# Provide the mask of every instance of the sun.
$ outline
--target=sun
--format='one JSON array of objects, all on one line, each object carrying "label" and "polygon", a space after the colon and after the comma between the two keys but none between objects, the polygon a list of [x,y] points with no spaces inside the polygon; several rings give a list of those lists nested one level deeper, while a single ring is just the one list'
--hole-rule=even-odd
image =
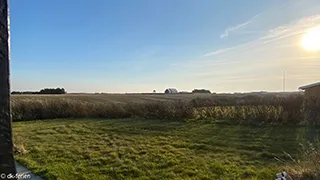
[{"label": "sun", "polygon": [[317,26],[307,31],[303,36],[301,40],[301,45],[305,50],[312,51],[316,51],[320,50],[320,26]]}]

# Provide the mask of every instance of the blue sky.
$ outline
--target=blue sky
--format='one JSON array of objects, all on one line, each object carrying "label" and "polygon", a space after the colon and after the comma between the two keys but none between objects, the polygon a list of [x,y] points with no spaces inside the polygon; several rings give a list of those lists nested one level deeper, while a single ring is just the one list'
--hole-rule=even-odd
[{"label": "blue sky", "polygon": [[300,38],[307,30],[320,24],[320,3],[315,0],[270,0],[266,1],[248,0],[237,1],[231,0],[131,0],[114,1],[108,0],[74,0],[63,1],[59,0],[34,0],[30,1],[10,0],[11,28],[11,70],[12,90],[38,90],[45,87],[64,87],[70,92],[150,92],[154,89],[160,92],[169,87],[174,87],[180,90],[191,90],[195,88],[204,88],[217,92],[282,91],[282,74],[285,69],[287,76],[286,90],[297,90],[299,86],[320,80],[320,53],[304,51],[299,45]]}]

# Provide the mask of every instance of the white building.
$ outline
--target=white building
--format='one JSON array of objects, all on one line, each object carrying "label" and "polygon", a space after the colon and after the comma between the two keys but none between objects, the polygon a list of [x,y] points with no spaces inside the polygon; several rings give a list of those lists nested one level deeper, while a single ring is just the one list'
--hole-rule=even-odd
[{"label": "white building", "polygon": [[178,92],[178,90],[174,88],[170,88],[166,89],[164,93],[167,94],[177,94]]}]

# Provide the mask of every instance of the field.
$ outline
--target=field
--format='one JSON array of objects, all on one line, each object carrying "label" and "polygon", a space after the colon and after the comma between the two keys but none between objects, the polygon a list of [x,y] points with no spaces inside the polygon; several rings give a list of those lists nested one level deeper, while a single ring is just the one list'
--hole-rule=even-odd
[{"label": "field", "polygon": [[304,99],[302,95],[297,94],[287,95],[276,95],[272,94],[262,95],[226,95],[204,94],[179,94],[169,95],[161,94],[157,95],[135,94],[124,94],[112,95],[108,94],[88,95],[84,94],[80,95],[69,95],[22,95],[12,96],[12,115],[13,121],[22,121],[38,119],[73,118],[127,118],[138,117],[147,118],[170,119],[232,119],[236,123],[256,123],[279,124],[320,124],[320,99]]},{"label": "field", "polygon": [[191,100],[198,97],[208,98],[216,96],[212,94],[160,94],[156,95],[148,94],[67,94],[65,95],[12,95],[12,100],[13,102],[17,102],[25,100],[29,101],[30,100],[34,101],[45,100],[62,100],[60,99],[69,100],[73,101],[72,100],[91,103],[112,103],[110,104],[119,103],[141,103],[157,101],[180,100]]},{"label": "field", "polygon": [[226,121],[212,122],[191,122],[171,121],[148,119],[61,119],[57,120],[31,121],[14,123],[14,135],[15,143],[25,148],[26,152],[22,152],[16,156],[17,160],[38,174],[49,179],[260,179],[272,179],[276,172],[280,172],[285,164],[281,164],[274,157],[285,159],[289,161],[284,151],[295,157],[299,155],[300,143],[317,137],[307,137],[311,134],[320,134],[320,128],[307,129],[303,127],[273,126],[257,127],[259,126],[230,125]]},{"label": "field", "polygon": [[[18,161],[46,179],[273,179],[276,173],[284,169],[288,170],[295,179],[315,179],[320,176],[315,173],[320,171],[320,153],[316,145],[320,135],[320,99],[304,99],[301,95],[283,96],[267,95],[263,96],[243,95],[186,94],[168,95],[109,95],[105,94],[91,95],[69,95],[12,95],[12,111],[15,149],[16,157]],[[307,146],[308,150],[304,149],[309,142],[314,143]]]}]

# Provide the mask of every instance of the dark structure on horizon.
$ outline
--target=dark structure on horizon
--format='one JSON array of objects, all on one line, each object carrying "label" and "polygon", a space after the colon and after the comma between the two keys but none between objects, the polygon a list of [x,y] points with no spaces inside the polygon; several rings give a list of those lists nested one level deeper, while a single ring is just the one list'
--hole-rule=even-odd
[{"label": "dark structure on horizon", "polygon": [[305,91],[305,96],[308,97],[320,97],[320,82],[316,82],[316,83],[311,84],[303,86],[302,86],[298,89],[303,90]]}]

